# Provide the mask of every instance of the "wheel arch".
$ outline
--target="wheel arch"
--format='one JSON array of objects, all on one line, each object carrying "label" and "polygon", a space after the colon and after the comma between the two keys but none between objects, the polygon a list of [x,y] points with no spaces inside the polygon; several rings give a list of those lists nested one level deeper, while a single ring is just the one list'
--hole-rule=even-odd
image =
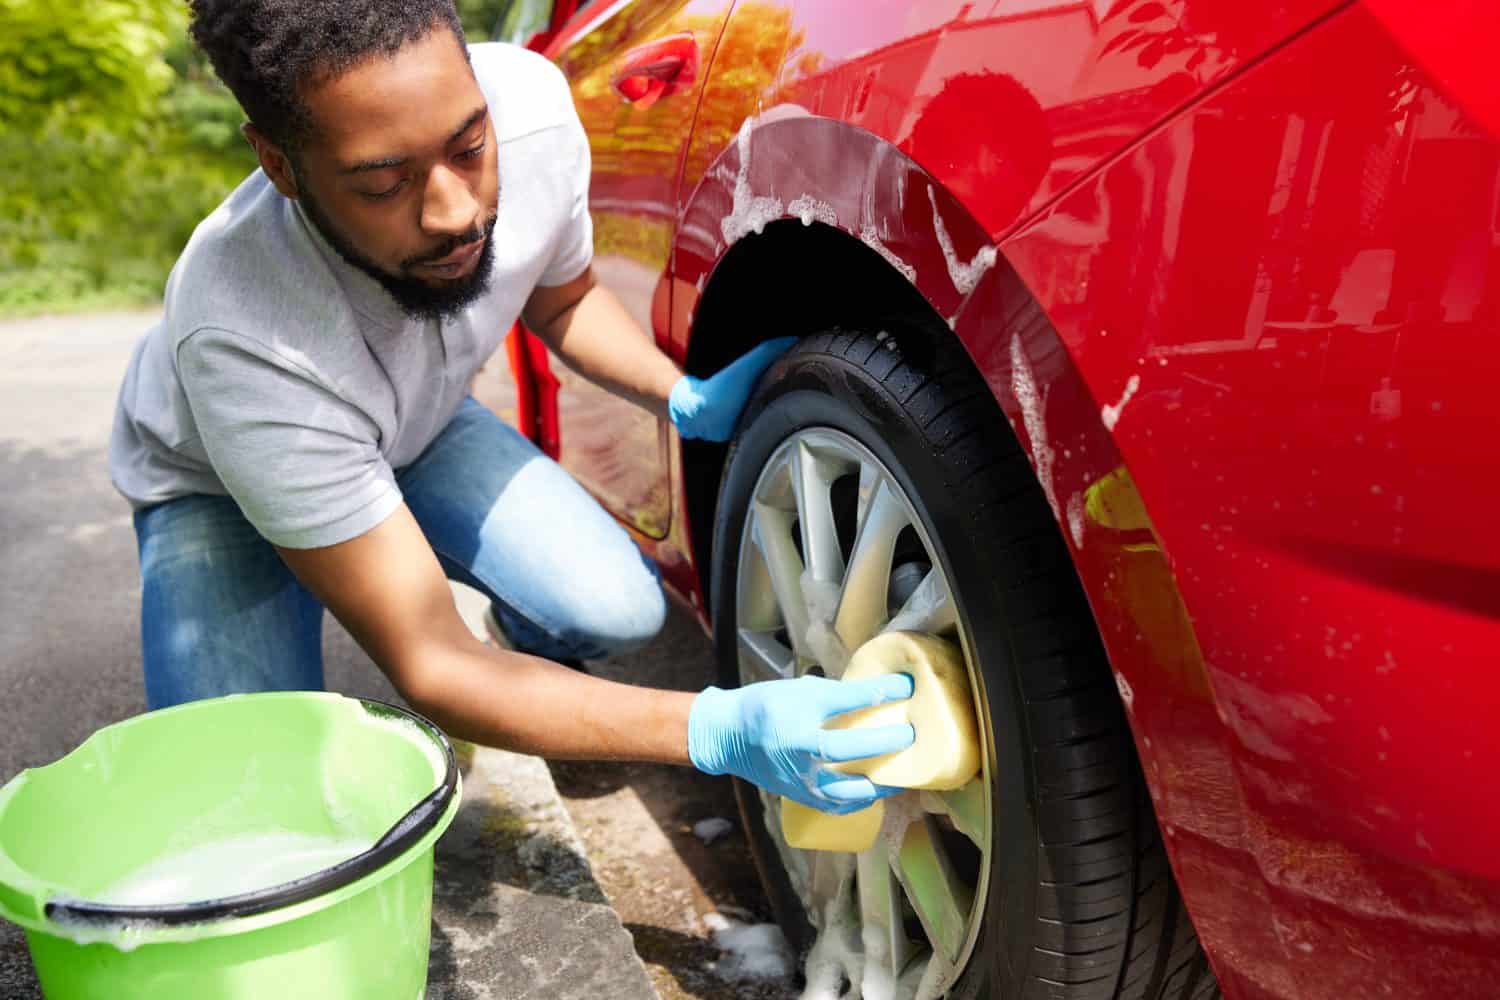
[{"label": "wheel arch", "polygon": [[[1056,519],[1120,690],[1148,784],[1164,795],[1150,764],[1153,720],[1134,711],[1131,681],[1116,664],[1150,662],[1179,693],[1212,701],[1198,642],[1161,542],[1111,433],[1122,402],[1095,400],[1070,350],[1038,303],[974,216],[929,173],[885,139],[837,121],[796,113],[748,121],[685,200],[674,248],[673,344],[689,374],[710,373],[760,341],[842,325],[896,323],[935,337],[954,338],[977,368],[1027,456]],[[681,443],[683,521],[708,612],[714,515],[728,446],[686,441]]]}]

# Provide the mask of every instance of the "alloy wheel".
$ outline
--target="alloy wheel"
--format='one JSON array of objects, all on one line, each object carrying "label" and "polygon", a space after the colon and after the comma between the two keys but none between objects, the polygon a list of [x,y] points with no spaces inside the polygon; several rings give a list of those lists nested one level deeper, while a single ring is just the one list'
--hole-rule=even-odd
[{"label": "alloy wheel", "polygon": [[[893,630],[925,632],[956,642],[963,650],[975,706],[984,705],[971,643],[926,524],[892,472],[853,436],[828,428],[807,428],[792,435],[775,450],[756,481],[741,541],[736,593],[737,650],[741,683],[818,673],[841,677],[851,653],[877,634]],[[951,986],[975,947],[986,896],[993,815],[989,735],[980,712],[983,772],[967,785],[952,792],[908,791],[886,800],[886,821],[874,846],[859,855],[804,851],[789,847],[781,836],[779,797],[760,791],[768,831],[818,937],[808,961],[809,987],[838,994],[845,979],[870,1000],[938,997]]]}]

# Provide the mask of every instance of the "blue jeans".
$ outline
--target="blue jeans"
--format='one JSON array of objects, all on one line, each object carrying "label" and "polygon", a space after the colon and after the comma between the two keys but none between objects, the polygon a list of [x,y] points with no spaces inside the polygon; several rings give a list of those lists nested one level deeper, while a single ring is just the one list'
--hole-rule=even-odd
[{"label": "blue jeans", "polygon": [[[589,659],[633,649],[651,639],[664,624],[665,602],[657,573],[626,533],[568,473],[470,397],[430,446],[396,476],[405,500],[449,577],[485,592],[506,635],[519,650],[554,659]],[[228,496],[189,495],[141,510],[134,517],[142,578],[142,640],[147,703],[152,709],[233,692],[322,689],[321,604],[295,577]]]}]

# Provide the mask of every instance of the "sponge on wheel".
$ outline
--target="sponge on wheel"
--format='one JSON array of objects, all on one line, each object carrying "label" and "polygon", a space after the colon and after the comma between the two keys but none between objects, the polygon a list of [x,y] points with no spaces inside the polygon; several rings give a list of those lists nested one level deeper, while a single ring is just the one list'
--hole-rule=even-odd
[{"label": "sponge on wheel", "polygon": [[781,800],[780,817],[783,839],[790,846],[799,849],[858,853],[869,849],[878,837],[884,821],[884,803],[878,800],[872,806],[842,815],[829,814],[785,798]]},{"label": "sponge on wheel", "polygon": [[829,723],[829,728],[872,727],[910,723],[917,734],[913,745],[895,753],[850,762],[836,766],[841,772],[867,775],[876,784],[917,789],[950,790],[964,786],[980,769],[980,747],[968,673],[961,650],[952,643],[924,633],[889,632],[869,640],[852,655],[842,680],[857,680],[898,672],[910,673],[915,682],[911,700],[892,702],[840,716]]},{"label": "sponge on wheel", "polygon": [[[980,746],[967,669],[960,649],[950,642],[922,633],[893,632],[883,634],[862,645],[851,658],[842,679],[855,680],[900,672],[910,673],[914,680],[913,698],[843,715],[827,723],[829,728],[843,728],[911,724],[917,733],[914,745],[895,753],[833,766],[841,772],[863,774],[879,785],[939,790],[957,789],[972,780],[980,769]],[[789,846],[803,849],[859,852],[868,849],[878,836],[884,815],[883,803],[843,816],[824,813],[784,799],[781,810],[782,837]]]}]

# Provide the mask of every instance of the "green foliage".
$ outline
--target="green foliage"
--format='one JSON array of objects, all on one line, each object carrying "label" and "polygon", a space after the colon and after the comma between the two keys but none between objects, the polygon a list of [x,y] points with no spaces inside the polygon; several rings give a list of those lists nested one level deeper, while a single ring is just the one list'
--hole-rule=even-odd
[{"label": "green foliage", "polygon": [[[186,0],[94,0],[66,4],[53,0],[0,0],[0,192],[0,316],[157,300],[171,266],[194,228],[256,164],[239,130],[244,115],[186,34]],[[489,38],[509,0],[456,0],[471,42]]]},{"label": "green foliage", "polygon": [[182,4],[165,0],[94,0],[81,4],[58,3],[54,0],[0,0],[0,79],[0,128],[35,128],[62,114],[83,127],[105,127],[151,113],[153,103],[172,83],[172,70],[160,59],[173,33],[181,33],[185,17]]},{"label": "green foliage", "polygon": [[185,4],[177,0],[98,0],[82,5],[57,4],[54,0],[0,0],[0,127],[0,276],[0,315],[156,300],[168,271],[195,226],[256,164],[238,129],[243,115],[185,38]]},{"label": "green foliage", "polygon": [[456,0],[456,5],[469,42],[480,42],[491,39],[493,31],[506,7],[514,5],[515,0]]}]

